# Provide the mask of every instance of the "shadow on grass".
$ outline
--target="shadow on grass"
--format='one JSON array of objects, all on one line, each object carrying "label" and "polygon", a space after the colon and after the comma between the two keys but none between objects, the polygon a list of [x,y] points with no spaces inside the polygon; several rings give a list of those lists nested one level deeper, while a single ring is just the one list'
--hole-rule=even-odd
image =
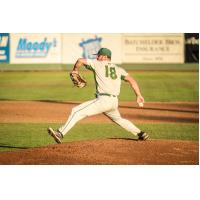
[{"label": "shadow on grass", "polygon": [[54,103],[65,104],[78,105],[81,103],[80,101],[80,103],[76,102],[60,101],[52,100],[35,100],[39,102],[50,103]]},{"label": "shadow on grass", "polygon": [[128,138],[108,138],[106,139],[115,140],[127,140],[138,141],[138,139]]},{"label": "shadow on grass", "polygon": [[0,148],[5,148],[18,149],[28,149],[31,147],[25,147],[15,146],[11,145],[13,146],[9,145],[3,144],[0,143]]}]

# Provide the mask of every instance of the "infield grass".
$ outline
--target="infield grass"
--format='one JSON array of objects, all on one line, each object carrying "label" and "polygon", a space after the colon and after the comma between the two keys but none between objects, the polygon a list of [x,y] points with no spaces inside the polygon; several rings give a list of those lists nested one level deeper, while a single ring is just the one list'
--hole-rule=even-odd
[{"label": "infield grass", "polygon": [[[93,76],[92,72],[84,71],[82,73],[88,83],[87,87],[80,89],[73,87],[71,80],[69,78],[69,73],[61,71],[59,72],[0,72],[0,100],[37,100],[60,101],[83,101],[94,98],[95,88]],[[143,95],[146,101],[172,102],[183,101],[187,101],[191,102],[198,101],[198,72],[157,72],[159,71],[135,72],[131,71],[130,74],[138,81]],[[135,96],[128,83],[123,82],[119,99],[123,101],[131,101],[135,100]]]},{"label": "infield grass", "polygon": [[[56,129],[61,125],[59,124],[27,124],[23,123],[11,124],[13,123],[6,124],[2,123],[0,126],[0,151],[13,151],[13,150],[30,148],[44,146],[55,143],[53,139],[48,135],[46,130],[48,126],[50,126]],[[136,137],[115,124],[78,124],[70,130],[68,134],[64,137],[63,142],[77,141],[86,140],[100,139],[111,138],[130,138],[135,139]],[[141,125],[141,124],[137,126],[143,130],[148,132],[152,140],[153,139],[162,139],[185,140],[189,140],[198,141],[199,128],[198,124],[147,124]]]}]

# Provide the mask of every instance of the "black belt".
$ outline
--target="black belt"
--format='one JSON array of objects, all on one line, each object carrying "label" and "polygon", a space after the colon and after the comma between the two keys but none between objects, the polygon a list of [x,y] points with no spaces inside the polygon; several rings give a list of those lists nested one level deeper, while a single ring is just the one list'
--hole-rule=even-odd
[{"label": "black belt", "polygon": [[97,95],[101,96],[105,96],[116,97],[118,96],[106,93],[98,93],[95,95],[99,96]]}]

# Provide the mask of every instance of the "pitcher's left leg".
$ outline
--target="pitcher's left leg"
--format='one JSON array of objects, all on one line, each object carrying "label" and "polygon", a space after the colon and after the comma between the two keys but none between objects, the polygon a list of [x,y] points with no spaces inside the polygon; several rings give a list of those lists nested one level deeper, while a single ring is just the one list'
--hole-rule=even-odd
[{"label": "pitcher's left leg", "polygon": [[68,119],[66,123],[60,129],[59,127],[59,132],[61,132],[63,136],[80,120],[88,116],[90,116],[98,114],[105,112],[105,111],[110,109],[109,106],[110,105],[105,103],[107,102],[103,99],[105,98],[98,98],[93,100],[92,100],[79,105],[73,108],[71,114]]},{"label": "pitcher's left leg", "polygon": [[81,120],[87,116],[92,114],[95,113],[99,113],[99,110],[95,103],[99,100],[97,99],[93,99],[95,100],[88,101],[81,104],[73,108],[69,117],[68,118],[68,119],[64,125],[58,129],[62,134],[64,136],[77,122]]}]

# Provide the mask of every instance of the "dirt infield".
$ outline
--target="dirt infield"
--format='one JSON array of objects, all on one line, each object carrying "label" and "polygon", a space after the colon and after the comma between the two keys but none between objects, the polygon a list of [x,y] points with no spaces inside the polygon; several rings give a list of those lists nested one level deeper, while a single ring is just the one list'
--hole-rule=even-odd
[{"label": "dirt infield", "polygon": [[12,152],[4,152],[0,153],[0,164],[30,164],[28,165],[36,164],[38,165],[65,164],[117,164],[115,165],[122,164],[165,164],[172,165],[176,164],[185,165],[199,164],[198,157],[199,159],[198,150],[198,142],[186,141],[161,140],[138,141],[130,139],[106,139],[104,140],[97,140],[89,141],[73,142],[65,143],[57,145],[50,145],[46,147],[23,150]]},{"label": "dirt infield", "polygon": [[[70,113],[72,108],[81,102],[56,102],[22,101],[0,101],[0,123],[16,123],[20,122],[41,123],[62,123],[66,121],[67,117]],[[123,117],[124,117],[137,123],[198,123],[198,118],[199,108],[198,103],[187,103],[183,102],[175,103],[157,103],[149,102],[151,103],[146,103],[144,108],[138,108],[135,102],[121,102],[119,109]],[[79,123],[110,123],[111,121],[105,116],[102,114],[100,115],[94,116],[84,119]]]}]

